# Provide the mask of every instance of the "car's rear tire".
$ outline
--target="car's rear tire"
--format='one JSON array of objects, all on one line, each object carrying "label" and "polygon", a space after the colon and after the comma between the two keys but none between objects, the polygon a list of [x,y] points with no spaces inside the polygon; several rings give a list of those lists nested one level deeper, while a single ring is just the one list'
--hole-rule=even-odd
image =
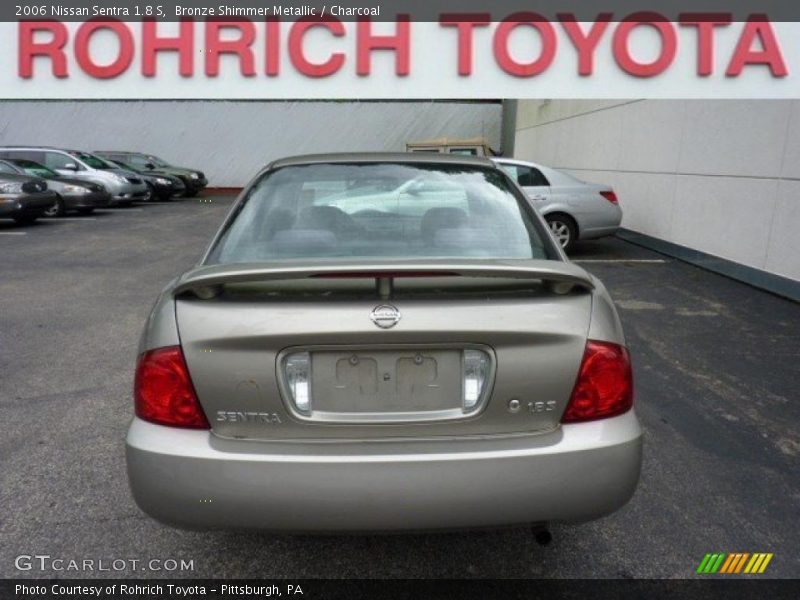
[{"label": "car's rear tire", "polygon": [[77,213],[81,215],[90,215],[94,212],[95,208],[79,208],[78,210],[77,208]]},{"label": "car's rear tire", "polygon": [[63,199],[59,196],[56,200],[52,207],[44,211],[44,216],[49,217],[59,217],[63,216],[66,212],[65,205]]},{"label": "car's rear tire", "polygon": [[572,217],[563,213],[554,213],[544,216],[552,234],[556,240],[561,246],[563,250],[568,251],[572,249],[577,238],[578,232],[576,223]]},{"label": "car's rear tire", "polygon": [[189,190],[188,188],[184,194],[184,197],[191,198],[198,196],[199,190]]}]

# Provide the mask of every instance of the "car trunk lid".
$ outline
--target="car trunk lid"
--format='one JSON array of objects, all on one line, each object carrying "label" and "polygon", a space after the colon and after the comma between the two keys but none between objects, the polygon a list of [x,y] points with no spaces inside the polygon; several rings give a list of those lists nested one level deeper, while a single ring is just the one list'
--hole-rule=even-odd
[{"label": "car trunk lid", "polygon": [[555,428],[568,401],[581,360],[589,327],[592,280],[581,268],[565,262],[534,261],[433,261],[319,264],[289,263],[276,268],[253,265],[201,267],[183,276],[174,289],[181,342],[196,391],[215,433],[228,437],[258,439],[299,439],[421,437],[546,431]]}]

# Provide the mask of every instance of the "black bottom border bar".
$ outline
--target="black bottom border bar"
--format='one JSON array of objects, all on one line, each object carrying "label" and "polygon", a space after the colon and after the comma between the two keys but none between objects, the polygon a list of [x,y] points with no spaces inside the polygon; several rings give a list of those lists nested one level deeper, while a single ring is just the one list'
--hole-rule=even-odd
[{"label": "black bottom border bar", "polygon": [[73,600],[97,597],[104,600],[191,599],[287,598],[348,600],[365,598],[374,599],[386,598],[415,600],[426,599],[474,598],[483,600],[500,599],[570,598],[659,600],[669,598],[713,600],[751,600],[755,598],[786,599],[800,598],[800,579],[758,579],[739,576],[721,577],[711,576],[707,579],[675,580],[625,580],[553,579],[539,580],[493,579],[457,580],[363,579],[276,579],[272,580],[178,579],[59,579],[0,579],[0,595],[1,599]]}]

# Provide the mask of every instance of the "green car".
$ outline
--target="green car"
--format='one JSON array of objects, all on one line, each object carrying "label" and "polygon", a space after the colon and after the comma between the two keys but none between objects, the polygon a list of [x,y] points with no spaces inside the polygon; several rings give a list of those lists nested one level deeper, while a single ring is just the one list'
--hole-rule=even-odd
[{"label": "green car", "polygon": [[194,197],[207,186],[208,182],[203,172],[198,170],[171,165],[162,159],[152,155],[141,153],[121,151],[96,151],[95,154],[107,160],[125,164],[139,172],[145,174],[149,171],[157,171],[163,174],[177,177],[183,181],[185,188],[184,197]]}]

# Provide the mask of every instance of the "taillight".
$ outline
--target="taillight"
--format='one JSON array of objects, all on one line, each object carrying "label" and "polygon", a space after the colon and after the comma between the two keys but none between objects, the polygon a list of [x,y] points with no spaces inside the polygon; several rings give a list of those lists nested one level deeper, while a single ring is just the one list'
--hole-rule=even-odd
[{"label": "taillight", "polygon": [[633,382],[631,365],[627,349],[617,344],[589,340],[587,343],[576,383],[561,422],[568,423],[588,421],[615,416],[630,410],[633,404]]},{"label": "taillight", "polygon": [[600,194],[602,196],[607,200],[613,204],[618,204],[618,199],[614,191],[601,191]]},{"label": "taillight", "polygon": [[209,424],[196,396],[181,348],[177,345],[149,351],[140,356],[137,366],[134,387],[135,414],[140,418],[158,424],[185,428],[210,429]]}]

